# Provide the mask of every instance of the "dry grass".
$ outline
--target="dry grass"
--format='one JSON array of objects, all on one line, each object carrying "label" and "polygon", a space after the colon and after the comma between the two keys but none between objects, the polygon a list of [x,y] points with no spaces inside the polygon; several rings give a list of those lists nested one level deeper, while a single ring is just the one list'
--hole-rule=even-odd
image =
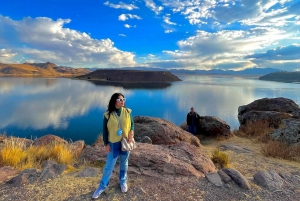
[{"label": "dry grass", "polygon": [[269,127],[269,123],[265,121],[259,121],[257,122],[249,122],[243,129],[239,130],[233,130],[232,134],[237,136],[242,137],[251,138],[259,142],[267,142],[271,139],[269,133],[275,129],[271,127]]},{"label": "dry grass", "polygon": [[217,148],[216,150],[214,150],[212,154],[211,159],[217,167],[224,168],[229,166],[229,158],[227,154],[218,150]]},{"label": "dry grass", "polygon": [[99,134],[96,140],[93,144],[95,145],[96,144],[104,145],[103,136],[102,134]]},{"label": "dry grass", "polygon": [[0,167],[5,166],[12,166],[16,168],[21,170],[29,168],[40,168],[42,162],[49,159],[54,160],[58,163],[68,165],[72,164],[76,159],[67,145],[61,144],[50,144],[46,146],[35,146],[25,147],[25,143],[15,138],[5,138],[3,144],[0,148]]},{"label": "dry grass", "polygon": [[290,146],[282,142],[277,141],[273,140],[271,140],[265,144],[261,147],[261,151],[263,154],[263,155],[271,157],[284,159],[293,161],[300,162],[300,146]]},{"label": "dry grass", "polygon": [[258,121],[260,122],[250,122],[240,130],[234,130],[232,133],[233,135],[246,138],[250,138],[256,142],[261,143],[262,143],[261,148],[261,153],[265,156],[284,159],[294,161],[300,161],[300,147],[292,146],[287,145],[286,143],[273,140],[270,136],[270,132],[274,130],[274,128],[270,127],[268,122],[262,121]]}]

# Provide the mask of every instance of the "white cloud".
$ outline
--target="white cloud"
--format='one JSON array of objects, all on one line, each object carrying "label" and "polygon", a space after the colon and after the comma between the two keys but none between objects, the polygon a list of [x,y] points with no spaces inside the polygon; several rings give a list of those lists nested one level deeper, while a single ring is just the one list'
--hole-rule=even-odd
[{"label": "white cloud", "polygon": [[16,53],[11,53],[11,50],[5,49],[0,49],[0,57],[5,57],[9,58],[12,57],[16,55]]},{"label": "white cloud", "polygon": [[128,10],[139,9],[139,8],[132,4],[127,4],[123,2],[119,2],[119,4],[108,3],[110,2],[108,1],[104,3],[104,5],[117,9],[124,9]]},{"label": "white cloud", "polygon": [[160,14],[160,13],[164,8],[162,6],[158,6],[152,1],[154,0],[145,0],[146,6],[152,10],[152,11],[156,13],[156,15]]},{"label": "white cloud", "polygon": [[[171,51],[162,51],[171,57],[169,60],[161,61],[157,61],[154,63],[147,63],[150,65],[166,68],[177,68],[204,69],[220,68],[223,69],[243,69],[251,67],[257,67],[259,62],[252,62],[253,58],[260,56],[253,53],[256,52],[260,52],[268,49],[272,47],[276,41],[279,41],[289,37],[289,34],[276,28],[266,28],[255,28],[243,31],[226,31],[226,30],[213,33],[202,31],[198,31],[197,34],[184,40],[178,41],[179,50]],[[298,51],[300,47],[287,49],[286,52],[297,49]],[[292,57],[287,54],[281,55],[284,57]],[[299,53],[294,55],[294,57],[299,56]],[[279,65],[277,67],[284,67]],[[272,67],[276,69],[276,66]],[[282,57],[279,59],[283,60]]]},{"label": "white cloud", "polygon": [[119,34],[119,36],[126,37],[126,35],[124,34]]},{"label": "white cloud", "polygon": [[[13,62],[18,62],[22,63],[28,60],[39,62],[51,61],[52,62],[63,65],[80,66],[122,66],[133,66],[135,63],[133,53],[122,51],[114,47],[114,43],[109,38],[100,40],[91,38],[88,34],[67,28],[62,27],[67,23],[71,23],[69,19],[59,19],[55,21],[49,18],[42,17],[38,18],[25,18],[19,21],[15,21],[7,17],[0,16],[0,30],[9,29],[10,35],[0,32],[0,41],[3,47],[10,50],[14,54],[22,55],[24,57],[12,57]],[[3,61],[3,57],[0,57],[0,62]]]},{"label": "white cloud", "polygon": [[131,28],[132,26],[128,24],[124,24],[125,27],[127,28]]},{"label": "white cloud", "polygon": [[170,17],[164,16],[163,18],[165,23],[172,25],[178,25],[175,23],[170,21]]},{"label": "white cloud", "polygon": [[169,33],[173,32],[173,30],[165,30],[165,33]]},{"label": "white cloud", "polygon": [[122,14],[117,18],[121,21],[125,21],[129,19],[136,19],[141,20],[142,18],[136,15],[128,14]]}]

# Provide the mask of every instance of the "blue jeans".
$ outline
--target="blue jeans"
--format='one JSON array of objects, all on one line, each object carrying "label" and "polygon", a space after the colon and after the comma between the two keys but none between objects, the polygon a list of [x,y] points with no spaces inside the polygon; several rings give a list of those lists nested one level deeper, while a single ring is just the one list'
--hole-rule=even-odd
[{"label": "blue jeans", "polygon": [[188,131],[193,134],[197,133],[196,132],[196,126],[188,126]]},{"label": "blue jeans", "polygon": [[106,164],[103,171],[102,178],[99,185],[99,188],[104,189],[106,189],[108,186],[110,178],[117,160],[120,155],[120,173],[119,177],[120,185],[126,184],[127,180],[127,179],[128,160],[130,153],[129,151],[122,151],[121,148],[121,142],[117,142],[115,143],[109,143],[110,148],[110,152],[107,155]]}]

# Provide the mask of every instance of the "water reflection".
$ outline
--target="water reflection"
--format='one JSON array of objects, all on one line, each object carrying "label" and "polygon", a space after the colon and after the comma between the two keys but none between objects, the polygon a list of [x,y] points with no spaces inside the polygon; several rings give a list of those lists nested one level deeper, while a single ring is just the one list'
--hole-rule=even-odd
[{"label": "water reflection", "polygon": [[231,125],[232,128],[238,127],[238,122],[237,118],[238,106],[247,104],[257,99],[267,97],[271,98],[278,97],[290,98],[299,104],[300,96],[300,84],[295,84],[260,81],[253,77],[209,76],[181,75],[182,82],[176,82],[169,86],[160,86],[155,88],[135,87],[123,85],[116,86],[97,84],[87,81],[67,79],[62,78],[58,79],[34,78],[0,78],[0,133],[6,131],[7,133],[22,137],[41,136],[50,133],[69,139],[75,140],[82,139],[89,144],[93,143],[97,136],[102,131],[102,118],[111,95],[116,92],[122,92],[127,98],[126,105],[133,110],[133,116],[148,116],[162,118],[179,125],[185,121],[186,115],[192,105],[200,115],[206,115],[219,117]]},{"label": "water reflection", "polygon": [[129,83],[111,82],[107,82],[91,80],[87,80],[90,82],[96,85],[101,86],[118,86],[123,88],[126,89],[161,89],[167,88],[171,86],[171,83],[136,83]]},{"label": "water reflection", "polygon": [[112,93],[122,91],[121,87],[113,87],[95,88],[91,83],[78,81],[69,79],[57,79],[25,78],[1,78],[0,82],[1,94],[0,106],[1,110],[0,117],[2,121],[0,123],[0,128],[4,128],[10,125],[14,125],[24,129],[28,128],[39,129],[43,129],[51,126],[55,129],[65,129],[68,125],[68,120],[77,116],[82,116],[88,113],[90,109],[97,108],[104,111]]}]

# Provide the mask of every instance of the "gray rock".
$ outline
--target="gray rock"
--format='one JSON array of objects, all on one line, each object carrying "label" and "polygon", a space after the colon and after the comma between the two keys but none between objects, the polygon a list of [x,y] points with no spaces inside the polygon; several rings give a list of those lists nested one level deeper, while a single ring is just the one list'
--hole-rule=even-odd
[{"label": "gray rock", "polygon": [[225,171],[219,170],[218,169],[218,173],[221,178],[225,183],[230,183],[228,182],[232,181],[231,177],[224,172]]},{"label": "gray rock", "polygon": [[83,170],[78,173],[76,177],[97,177],[99,172],[99,169],[97,168],[89,167],[85,167]]},{"label": "gray rock", "polygon": [[293,115],[294,118],[299,118],[300,116],[300,109],[299,107],[293,100],[281,97],[277,98],[265,98],[256,100],[251,103],[247,105],[240,106],[238,109],[238,114],[239,116],[249,111],[273,111],[287,113]]},{"label": "gray rock", "polygon": [[258,185],[262,186],[272,191],[276,190],[280,190],[284,180],[274,171],[272,170],[269,170],[265,171],[259,171],[254,175],[253,176],[254,180],[258,183]]},{"label": "gray rock", "polygon": [[134,117],[135,133],[135,138],[136,142],[141,142],[144,136],[147,136],[151,138],[153,144],[157,144],[170,145],[175,144],[179,142],[184,141],[188,142],[188,143],[198,147],[201,147],[200,141],[198,138],[186,131],[172,123],[163,119],[141,116],[136,116]]},{"label": "gray rock", "polygon": [[8,184],[15,186],[15,187],[20,186],[24,184],[31,183],[35,181],[37,179],[38,175],[38,170],[36,169],[27,169],[23,171],[19,174],[19,175],[9,180],[7,183]]},{"label": "gray rock", "polygon": [[152,143],[152,141],[150,137],[146,136],[144,136],[141,141],[143,143],[153,144]]},{"label": "gray rock", "polygon": [[220,135],[223,136],[230,136],[230,132],[231,133],[229,124],[228,124],[224,121],[216,117],[212,116],[201,116],[201,119],[199,127],[201,135],[202,134],[204,134],[214,136]]},{"label": "gray rock", "polygon": [[290,145],[295,145],[295,146],[299,145],[300,139],[300,120],[298,119],[286,119],[282,121],[283,123],[283,128],[279,129],[277,129],[271,132],[270,135],[272,138],[278,141],[284,142]]},{"label": "gray rock", "polygon": [[11,177],[16,175],[20,172],[18,170],[10,166],[3,166],[5,167],[1,167],[0,170],[0,183],[7,180]]},{"label": "gray rock", "polygon": [[261,122],[265,122],[268,127],[277,128],[279,128],[281,124],[283,119],[292,118],[292,115],[287,113],[274,111],[248,111],[238,116],[238,119],[240,123],[240,129],[243,130],[245,126],[247,126],[248,123]]},{"label": "gray rock", "polygon": [[47,160],[43,161],[41,165],[42,169],[47,168],[45,167],[49,167],[54,164],[58,164],[56,163],[58,162],[50,160]]},{"label": "gray rock", "polygon": [[233,181],[241,188],[249,190],[251,188],[249,183],[245,177],[238,171],[230,168],[226,168],[222,169],[226,174],[230,176]]},{"label": "gray rock", "polygon": [[253,151],[249,149],[242,147],[239,145],[228,144],[224,144],[220,146],[223,150],[229,150],[233,151],[237,153],[252,153]]},{"label": "gray rock", "polygon": [[44,180],[51,179],[59,175],[66,169],[66,165],[59,164],[55,164],[57,163],[53,161],[48,161],[45,165],[44,163],[44,167],[41,173],[40,180]]},{"label": "gray rock", "polygon": [[221,178],[218,173],[214,172],[216,173],[209,173],[205,174],[205,177],[212,183],[216,186],[220,187],[223,186],[223,182],[222,182]]}]

